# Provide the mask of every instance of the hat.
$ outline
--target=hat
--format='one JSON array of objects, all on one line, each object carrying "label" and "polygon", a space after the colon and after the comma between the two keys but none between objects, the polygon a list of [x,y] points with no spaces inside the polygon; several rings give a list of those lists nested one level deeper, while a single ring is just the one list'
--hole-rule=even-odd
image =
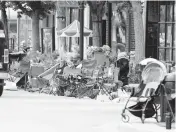
[{"label": "hat", "polygon": [[125,52],[120,52],[118,55],[117,60],[118,58],[118,60],[122,58],[129,59],[127,53]]}]

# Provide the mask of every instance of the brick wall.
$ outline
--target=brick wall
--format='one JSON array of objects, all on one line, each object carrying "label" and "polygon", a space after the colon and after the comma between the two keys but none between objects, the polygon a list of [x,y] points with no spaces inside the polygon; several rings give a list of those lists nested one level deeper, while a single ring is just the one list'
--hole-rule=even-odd
[{"label": "brick wall", "polygon": [[126,31],[126,37],[127,51],[129,51],[129,47],[130,47],[130,51],[134,51],[135,49],[135,39],[134,24],[134,20],[132,11],[129,11],[129,14],[127,16]]}]

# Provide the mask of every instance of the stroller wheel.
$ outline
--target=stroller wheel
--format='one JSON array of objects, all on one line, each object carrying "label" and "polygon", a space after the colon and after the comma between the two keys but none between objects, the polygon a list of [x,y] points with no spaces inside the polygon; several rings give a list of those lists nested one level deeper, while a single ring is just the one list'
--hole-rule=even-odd
[{"label": "stroller wheel", "polygon": [[144,119],[141,118],[142,123],[144,124]]},{"label": "stroller wheel", "polygon": [[129,116],[125,114],[122,114],[122,121],[126,123],[129,122]]},{"label": "stroller wheel", "polygon": [[141,119],[142,123],[144,123],[145,117],[145,115],[142,115]]}]

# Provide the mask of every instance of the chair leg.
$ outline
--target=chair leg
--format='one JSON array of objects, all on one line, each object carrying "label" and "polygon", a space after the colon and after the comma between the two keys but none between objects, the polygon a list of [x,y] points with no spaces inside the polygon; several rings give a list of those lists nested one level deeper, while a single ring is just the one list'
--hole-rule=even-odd
[{"label": "chair leg", "polygon": [[158,117],[158,112],[156,104],[153,104],[155,109],[156,114],[155,112],[156,116],[155,118],[157,122],[159,122]]},{"label": "chair leg", "polygon": [[111,95],[112,94],[109,94],[107,90],[105,90],[107,89],[103,87],[99,88],[104,91],[106,95],[108,95],[110,98],[111,101],[113,98]]}]

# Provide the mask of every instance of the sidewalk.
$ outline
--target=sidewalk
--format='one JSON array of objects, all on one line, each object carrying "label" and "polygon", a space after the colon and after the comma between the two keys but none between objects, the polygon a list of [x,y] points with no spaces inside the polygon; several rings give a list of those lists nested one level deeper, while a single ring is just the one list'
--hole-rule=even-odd
[{"label": "sidewalk", "polygon": [[[160,122],[158,123],[155,118],[146,118],[144,122],[144,125],[141,120],[141,119],[133,115],[128,111],[126,111],[126,113],[130,118],[128,123],[121,122],[120,125],[119,129],[120,128],[125,129],[122,127],[129,127],[127,128],[131,131],[135,130],[135,132],[137,131],[142,132],[168,132],[166,131],[170,132],[174,132],[176,129],[176,124],[174,123],[173,122],[171,127],[173,128],[171,130],[167,130],[166,127],[166,123],[164,122]],[[120,103],[123,104],[123,103],[125,102]]]},{"label": "sidewalk", "polygon": [[[1,104],[5,106],[0,110],[8,115],[1,115],[1,119],[3,123],[1,125],[5,131],[2,132],[11,132],[11,129],[18,130],[18,132],[23,132],[27,125],[31,126],[29,130],[32,131],[36,131],[40,132],[49,130],[51,128],[55,129],[58,131],[52,130],[49,132],[56,132],[60,131],[65,132],[71,132],[69,131],[76,132],[175,132],[175,125],[172,125],[172,130],[166,130],[165,123],[157,123],[155,119],[151,118],[150,119],[146,119],[144,124],[142,124],[141,119],[134,116],[127,111],[125,113],[129,115],[130,119],[128,123],[124,123],[121,119],[121,113],[125,103],[126,103],[125,99],[118,103],[114,102],[103,102],[95,100],[87,99],[83,99],[71,98],[59,96],[53,96],[45,94],[33,93],[28,92],[21,90],[16,91],[4,91],[4,95],[1,98]],[[10,107],[15,107],[15,111],[8,108]],[[43,125],[43,120],[48,126]],[[65,119],[66,123],[61,120]],[[26,124],[28,120],[30,124]],[[30,122],[34,120],[37,122]],[[23,124],[21,128],[21,123]],[[6,127],[10,125],[11,127]],[[36,127],[36,128],[31,127]]]},{"label": "sidewalk", "polygon": [[143,123],[142,123],[140,119],[136,120],[134,120],[130,119],[132,120],[128,122],[130,123],[121,123],[121,127],[123,126],[126,127],[127,125],[130,130],[131,131],[135,130],[143,132],[168,132],[166,131],[170,132],[174,132],[176,130],[175,127],[175,123],[172,124],[172,128],[171,130],[167,130],[166,127],[165,122],[161,123],[162,122],[158,123],[157,123],[155,119],[146,119],[143,125]]},{"label": "sidewalk", "polygon": [[[167,130],[166,127],[166,123],[164,122],[159,122],[159,123],[153,118],[149,118],[145,119],[144,124],[142,123],[140,118],[136,117],[127,111],[126,110],[126,114],[130,117],[130,119],[128,123],[124,123],[122,120],[115,122],[111,122],[102,126],[97,127],[96,129],[97,131],[95,132],[105,132],[109,131],[112,132],[175,132],[176,128],[176,124],[174,123],[172,123],[172,128],[171,130]],[[117,104],[123,107],[124,109],[124,106],[127,100],[127,98],[123,98],[123,99],[119,101],[119,102],[115,100],[111,102]],[[122,113],[117,113],[120,114]]]},{"label": "sidewalk", "polygon": [[167,130],[165,127],[165,123],[158,123],[154,120],[156,119],[146,119],[145,123],[143,125],[140,119],[139,118],[134,120],[131,117],[131,121],[130,121],[127,123],[121,122],[123,121],[117,122],[111,122],[107,124],[102,125],[104,126],[99,126],[94,128],[95,132],[175,132],[175,124],[172,125],[172,129],[171,130]]}]

